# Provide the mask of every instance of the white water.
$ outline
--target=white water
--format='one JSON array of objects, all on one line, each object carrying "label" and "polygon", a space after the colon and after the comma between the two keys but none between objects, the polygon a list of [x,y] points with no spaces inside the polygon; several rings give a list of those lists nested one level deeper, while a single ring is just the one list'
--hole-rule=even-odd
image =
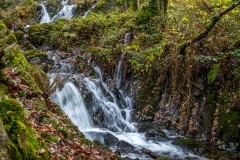
[{"label": "white water", "polygon": [[51,19],[48,13],[46,8],[42,2],[41,4],[42,10],[40,23],[42,24],[43,23],[47,23],[51,22]]},{"label": "white water", "polygon": [[62,90],[60,90],[58,89],[55,93],[51,95],[52,100],[56,102],[61,108],[70,118],[73,123],[81,130],[87,129],[89,128],[93,128],[93,123],[84,103],[83,99],[80,93],[73,83],[69,82],[67,82],[64,86]]},{"label": "white water", "polygon": [[[74,5],[66,5],[68,4],[68,0],[62,0],[61,3],[63,7],[58,13],[51,18],[49,15],[49,14],[44,4],[42,2],[41,4],[42,10],[40,24],[44,23],[48,23],[56,21],[58,19],[71,19],[73,16],[73,12],[76,8],[78,6]],[[88,10],[84,13],[83,18],[86,18],[91,10],[95,8],[97,4],[96,2],[95,4],[91,6],[89,10]]]},{"label": "white water", "polygon": [[[123,53],[120,58],[119,62],[117,66],[115,78],[115,84],[117,89],[120,89],[122,84],[123,65],[122,67],[123,63],[123,61],[125,54],[126,53]],[[126,33],[124,36],[124,44],[127,45],[130,43],[131,33]]]},{"label": "white water", "polygon": [[42,10],[42,15],[40,23],[42,24],[43,23],[48,23],[56,21],[56,20],[61,18],[64,19],[71,19],[73,16],[73,12],[75,8],[76,10],[76,5],[67,5],[68,1],[69,0],[62,0],[61,3],[63,7],[58,13],[51,18],[49,15],[49,14],[44,4],[42,3],[41,2]]},{"label": "white water", "polygon": [[124,37],[124,44],[127,45],[130,43],[131,33],[126,33]]},{"label": "white water", "polygon": [[[120,94],[124,100],[124,101],[118,104],[114,100],[110,100],[106,97],[106,93],[111,92],[108,87],[105,93],[101,87],[102,82],[86,77],[84,81],[88,90],[92,93],[95,100],[95,103],[100,105],[104,113],[104,123],[108,126],[104,128],[100,128],[94,125],[91,118],[89,113],[81,95],[77,88],[71,82],[67,82],[61,90],[57,90],[51,97],[63,110],[69,117],[76,126],[91,140],[97,139],[104,143],[103,136],[104,134],[109,133],[119,139],[127,142],[134,146],[138,149],[145,148],[157,154],[178,159],[184,159],[187,157],[198,159],[204,159],[193,154],[184,152],[182,149],[171,144],[171,141],[167,142],[147,141],[143,133],[138,133],[137,129],[131,121],[132,102],[130,97],[124,95],[124,91],[120,91]],[[139,154],[131,153],[123,153],[122,156],[126,155],[132,158],[148,159],[146,156],[140,153]],[[122,111],[127,112],[126,116],[123,116]],[[100,71],[100,78],[102,75]],[[121,104],[121,108],[119,104]]]},{"label": "white water", "polygon": [[119,60],[119,62],[117,66],[117,72],[115,80],[117,90],[118,89],[120,89],[122,81],[122,60]]}]

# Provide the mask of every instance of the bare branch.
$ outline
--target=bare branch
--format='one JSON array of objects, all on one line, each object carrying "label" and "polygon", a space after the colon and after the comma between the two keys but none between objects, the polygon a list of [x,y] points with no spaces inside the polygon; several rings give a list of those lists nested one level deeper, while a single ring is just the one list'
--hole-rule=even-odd
[{"label": "bare branch", "polygon": [[238,1],[230,6],[230,7],[227,8],[212,18],[211,22],[207,25],[204,31],[202,32],[197,36],[191,40],[186,41],[181,44],[178,46],[179,52],[181,55],[185,55],[185,52],[186,48],[192,44],[197,42],[201,40],[207,36],[212,29],[220,19],[223,16],[235,8],[240,5],[240,0]]}]

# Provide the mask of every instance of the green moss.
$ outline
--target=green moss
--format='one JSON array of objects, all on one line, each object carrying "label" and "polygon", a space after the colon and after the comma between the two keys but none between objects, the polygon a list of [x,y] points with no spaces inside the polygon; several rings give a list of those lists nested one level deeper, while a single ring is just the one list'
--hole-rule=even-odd
[{"label": "green moss", "polygon": [[229,141],[239,141],[240,139],[239,134],[240,136],[240,129],[238,125],[239,125],[240,119],[240,109],[238,108],[231,108],[231,98],[226,94],[222,94],[219,98],[220,108],[219,112],[218,121],[220,129],[219,136]]},{"label": "green moss", "polygon": [[15,100],[11,99],[7,100],[8,99],[2,99],[0,102],[0,115],[2,122],[3,120],[4,127],[10,139],[9,146],[9,152],[10,152],[13,159],[25,160],[36,159],[44,159],[48,158],[48,153],[46,152],[42,154],[39,154],[38,151],[46,145],[40,143],[34,136],[35,131],[32,130],[28,122],[25,117],[24,110],[20,104]]},{"label": "green moss", "polygon": [[11,34],[7,35],[5,38],[1,39],[0,40],[0,47],[4,47],[6,45],[10,45],[16,42],[17,41],[15,37]]},{"label": "green moss", "polygon": [[184,145],[189,146],[198,146],[199,144],[197,141],[189,138],[184,138],[182,139],[181,140],[181,141]]},{"label": "green moss", "polygon": [[208,80],[208,84],[212,84],[217,77],[218,73],[220,69],[220,64],[214,64],[211,68],[209,72],[208,73],[208,78],[207,76]]},{"label": "green moss", "polygon": [[20,41],[24,39],[24,32],[20,30],[17,30],[17,31],[13,33],[17,40]]},{"label": "green moss", "polygon": [[0,99],[3,98],[4,95],[8,95],[9,94],[8,87],[5,85],[1,83],[0,84]]},{"label": "green moss", "polygon": [[[5,37],[2,39],[0,39],[0,52],[1,52],[5,53],[1,56],[1,59],[0,59],[3,64],[2,65],[6,68],[14,68],[14,72],[23,82],[24,83],[31,87],[31,88],[36,90],[36,92],[40,92],[40,91],[36,85],[34,80],[32,76],[31,77],[31,73],[33,69],[30,65],[26,60],[22,52],[16,42],[16,38],[15,37],[6,27],[3,23],[3,22],[0,21],[0,33],[2,33],[2,37]],[[11,78],[10,81],[12,81]]]},{"label": "green moss", "polygon": [[37,57],[41,60],[47,59],[47,54],[36,49],[30,49],[32,50],[27,50],[24,55],[25,55],[25,56],[28,60],[28,61],[36,57]]},{"label": "green moss", "polygon": [[91,144],[92,142],[89,140],[85,138],[82,138],[81,141],[82,142],[87,145]]},{"label": "green moss", "polygon": [[41,136],[48,142],[56,142],[54,143],[58,142],[59,137],[57,136],[49,136],[48,134],[44,133],[42,133]]}]

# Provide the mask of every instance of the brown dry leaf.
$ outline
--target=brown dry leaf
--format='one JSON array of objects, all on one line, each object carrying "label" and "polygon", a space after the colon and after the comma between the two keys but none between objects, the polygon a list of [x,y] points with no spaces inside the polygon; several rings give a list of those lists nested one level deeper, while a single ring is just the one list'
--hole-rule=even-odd
[{"label": "brown dry leaf", "polygon": [[40,154],[41,154],[47,151],[43,148],[38,151]]}]

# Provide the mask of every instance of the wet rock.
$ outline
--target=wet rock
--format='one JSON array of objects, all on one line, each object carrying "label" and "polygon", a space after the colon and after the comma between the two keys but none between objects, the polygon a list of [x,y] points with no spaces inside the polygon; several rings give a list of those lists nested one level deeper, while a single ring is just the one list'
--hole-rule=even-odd
[{"label": "wet rock", "polygon": [[201,145],[199,141],[189,138],[176,138],[173,143],[174,144],[180,146],[182,148],[194,151],[200,150],[198,149],[202,148],[200,147]]},{"label": "wet rock", "polygon": [[104,134],[104,144],[108,145],[109,146],[117,144],[118,140],[119,141],[116,137],[109,133],[108,132],[105,136]]},{"label": "wet rock", "polygon": [[153,124],[149,122],[141,122],[140,124],[139,122],[138,131],[141,132],[148,132],[149,129],[153,128]]},{"label": "wet rock", "polygon": [[125,152],[129,152],[135,149],[136,148],[129,143],[125,141],[122,140],[118,142],[117,145],[118,149],[116,150],[121,152],[121,153]]},{"label": "wet rock", "polygon": [[27,50],[24,55],[25,55],[25,56],[28,61],[32,61],[30,60],[34,59],[38,58],[40,62],[41,61],[47,60],[47,54],[36,49],[30,49],[32,50]]},{"label": "wet rock", "polygon": [[168,141],[169,139],[165,133],[161,131],[158,131],[154,129],[152,129],[148,130],[145,134],[145,136],[147,140],[162,141],[163,142],[164,141]]}]

